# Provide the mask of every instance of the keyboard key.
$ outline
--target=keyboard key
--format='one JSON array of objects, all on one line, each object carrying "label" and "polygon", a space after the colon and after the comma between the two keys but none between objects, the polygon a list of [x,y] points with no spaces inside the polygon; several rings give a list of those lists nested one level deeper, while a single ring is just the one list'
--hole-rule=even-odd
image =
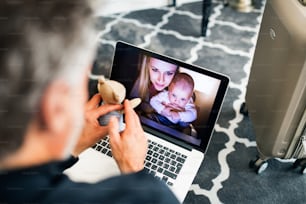
[{"label": "keyboard key", "polygon": [[171,165],[176,166],[177,162],[173,160],[170,162]]},{"label": "keyboard key", "polygon": [[103,148],[101,146],[97,146],[96,150],[99,151]]},{"label": "keyboard key", "polygon": [[178,168],[182,168],[183,165],[181,163],[177,163],[176,167]]},{"label": "keyboard key", "polygon": [[154,170],[158,169],[157,168],[157,165],[153,165],[151,169]]},{"label": "keyboard key", "polygon": [[175,167],[172,166],[168,169],[172,172],[176,171],[175,170]]},{"label": "keyboard key", "polygon": [[181,163],[184,163],[185,161],[185,159],[181,157],[177,157],[177,159],[176,160]]},{"label": "keyboard key", "polygon": [[147,162],[145,164],[146,167],[150,168],[152,164],[153,163]]},{"label": "keyboard key", "polygon": [[177,175],[167,170],[164,171],[164,175],[165,175],[173,179],[176,179],[177,177]]},{"label": "keyboard key", "polygon": [[175,159],[176,157],[176,155],[175,154],[171,154],[170,157],[171,159]]},{"label": "keyboard key", "polygon": [[165,163],[164,163],[163,167],[164,169],[168,169],[169,168],[169,164]]},{"label": "keyboard key", "polygon": [[162,161],[158,161],[157,164],[158,166],[162,166],[163,164],[163,162]]},{"label": "keyboard key", "polygon": [[160,149],[159,152],[160,154],[164,154],[165,150],[164,149]]},{"label": "keyboard key", "polygon": [[176,174],[180,174],[179,173],[181,169],[181,167],[177,167],[177,169],[175,171]]},{"label": "keyboard key", "polygon": [[154,176],[156,175],[156,172],[151,170],[149,173]]},{"label": "keyboard key", "polygon": [[168,181],[168,177],[164,176],[162,178],[163,181],[167,182]]}]

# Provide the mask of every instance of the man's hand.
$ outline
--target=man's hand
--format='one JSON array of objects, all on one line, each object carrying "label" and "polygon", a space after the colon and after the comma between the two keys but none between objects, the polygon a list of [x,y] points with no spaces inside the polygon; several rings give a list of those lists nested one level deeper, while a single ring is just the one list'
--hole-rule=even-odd
[{"label": "man's hand", "polygon": [[138,117],[134,110],[132,109],[128,100],[125,100],[124,104],[125,118],[125,122],[126,126],[123,132],[119,133],[119,126],[117,118],[113,117],[110,119],[109,126],[110,146],[111,144],[112,154],[116,161],[119,168],[122,173],[130,173],[139,171],[144,168],[144,162],[147,151],[147,139],[142,128]]},{"label": "man's hand", "polygon": [[85,109],[84,118],[85,116],[84,127],[82,133],[77,143],[73,152],[71,153],[75,156],[78,156],[81,152],[88,148],[92,146],[97,142],[106,136],[108,132],[108,127],[106,126],[100,126],[98,119],[101,116],[113,111],[122,109],[122,105],[104,105],[100,106],[101,98],[100,94],[95,94],[85,105]]}]

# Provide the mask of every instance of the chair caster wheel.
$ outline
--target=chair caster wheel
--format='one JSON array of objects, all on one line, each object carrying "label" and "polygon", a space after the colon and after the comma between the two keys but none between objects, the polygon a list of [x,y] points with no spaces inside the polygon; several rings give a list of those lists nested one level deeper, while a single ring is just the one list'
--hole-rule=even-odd
[{"label": "chair caster wheel", "polygon": [[263,160],[257,156],[258,157],[254,160],[251,160],[249,164],[249,167],[255,169],[255,171],[257,174],[261,174],[264,170],[265,171],[268,166],[268,162],[265,160]]}]

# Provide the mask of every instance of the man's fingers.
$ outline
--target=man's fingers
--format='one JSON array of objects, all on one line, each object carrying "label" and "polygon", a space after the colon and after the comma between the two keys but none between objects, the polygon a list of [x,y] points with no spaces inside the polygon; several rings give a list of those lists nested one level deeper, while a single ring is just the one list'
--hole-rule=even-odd
[{"label": "man's fingers", "polygon": [[132,109],[132,108],[129,100],[124,100],[124,108],[129,112],[134,109]]},{"label": "man's fingers", "polygon": [[118,111],[122,109],[122,105],[118,104],[119,105],[113,105],[106,104],[99,106],[96,111],[95,114],[97,114],[97,117],[99,117],[113,111]]},{"label": "man's fingers", "polygon": [[127,100],[124,101],[125,115],[125,119],[126,127],[128,127],[133,128],[133,129],[138,131],[143,132],[140,121],[138,116],[134,110],[131,106],[130,102]]},{"label": "man's fingers", "polygon": [[[105,136],[108,134],[109,128],[105,126],[100,126],[99,124],[99,127],[97,131],[99,134],[99,137],[101,136],[100,135]],[[97,139],[103,139],[101,138],[100,138]]]},{"label": "man's fingers", "polygon": [[134,110],[133,110],[129,101],[127,100],[124,101],[124,105],[125,115],[126,123],[130,124],[131,127],[134,127],[135,121],[137,124],[138,117]]},{"label": "man's fingers", "polygon": [[101,98],[100,94],[98,93],[94,95],[87,103],[86,107],[89,111],[90,110],[97,107],[100,103],[102,99]]},{"label": "man's fingers", "polygon": [[120,135],[119,132],[119,123],[117,118],[113,116],[112,116],[109,121],[108,126],[108,130],[110,138],[110,139],[112,142],[113,143],[118,143]]}]

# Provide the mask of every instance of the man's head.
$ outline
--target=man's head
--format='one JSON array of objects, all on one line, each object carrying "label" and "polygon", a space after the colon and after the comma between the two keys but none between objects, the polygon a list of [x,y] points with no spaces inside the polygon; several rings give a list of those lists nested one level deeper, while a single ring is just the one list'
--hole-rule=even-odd
[{"label": "man's head", "polygon": [[182,108],[186,107],[185,106],[188,102],[193,94],[194,84],[194,82],[191,76],[185,73],[179,73],[175,75],[172,81],[169,86],[169,97],[170,103],[174,104],[179,107]]},{"label": "man's head", "polygon": [[[26,133],[34,126],[40,130],[51,129],[55,132],[56,128],[60,128],[61,124],[56,124],[65,120],[59,117],[57,121],[53,118],[62,114],[71,114],[72,121],[81,117],[79,113],[70,113],[62,110],[69,97],[77,99],[85,98],[85,87],[86,81],[83,77],[92,59],[95,45],[94,32],[91,16],[92,11],[86,0],[9,0],[0,2],[0,97],[0,160],[19,149],[24,143]],[[73,102],[70,106],[81,107],[85,100]],[[68,133],[77,132],[74,128],[66,132]]]}]

